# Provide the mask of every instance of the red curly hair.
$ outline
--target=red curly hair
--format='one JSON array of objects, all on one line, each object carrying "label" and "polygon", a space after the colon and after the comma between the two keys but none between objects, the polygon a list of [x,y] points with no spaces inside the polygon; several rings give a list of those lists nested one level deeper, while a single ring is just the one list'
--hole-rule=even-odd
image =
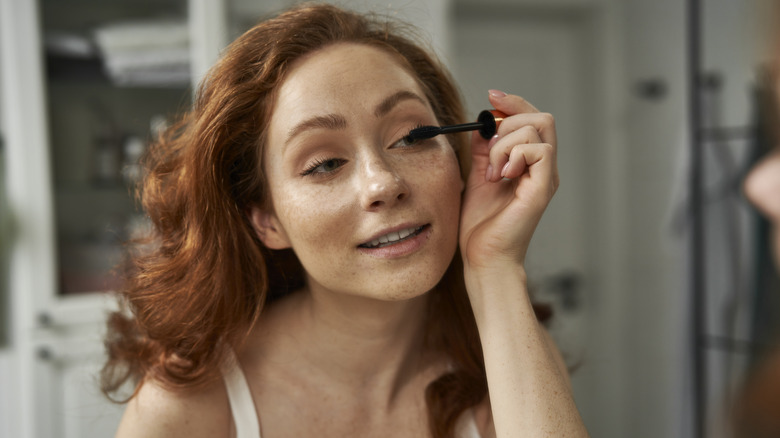
[{"label": "red curly hair", "polygon": [[[303,269],[291,250],[273,251],[265,248],[254,233],[246,212],[250,207],[267,205],[269,198],[261,157],[276,92],[295,60],[334,43],[349,42],[377,47],[396,57],[417,79],[441,124],[463,123],[465,115],[459,93],[445,68],[416,42],[402,35],[413,34],[410,28],[382,19],[353,13],[328,5],[303,5],[258,24],[232,43],[201,84],[193,108],[152,145],[143,163],[147,172],[137,194],[154,227],[153,235],[135,244],[129,255],[126,281],[120,295],[129,312],[116,312],[109,317],[106,342],[108,358],[102,372],[102,389],[110,397],[126,382],[154,379],[174,391],[198,387],[218,379],[224,349],[239,347],[266,304],[274,298],[304,286]],[[459,414],[486,398],[487,385],[480,341],[464,285],[461,259],[457,253],[439,285],[431,292],[426,337],[427,347],[444,353],[452,363],[451,371],[431,383],[425,392],[433,437],[451,437]],[[449,140],[458,153],[463,176],[468,174],[469,152],[467,137],[452,136]]]}]

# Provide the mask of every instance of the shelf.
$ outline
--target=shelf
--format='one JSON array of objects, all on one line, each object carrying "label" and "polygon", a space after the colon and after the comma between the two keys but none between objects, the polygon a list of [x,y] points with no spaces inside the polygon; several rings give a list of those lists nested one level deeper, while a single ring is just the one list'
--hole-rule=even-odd
[{"label": "shelf", "polygon": [[102,85],[109,85],[109,78],[104,73],[102,61],[97,57],[83,58],[69,57],[58,55],[47,54],[46,58],[46,75],[49,81],[76,81],[86,83],[98,83]]},{"label": "shelf", "polygon": [[66,81],[108,83],[118,87],[187,88],[190,81],[190,66],[189,31],[186,24],[188,3],[184,0],[171,0],[161,1],[141,0],[99,1],[78,0],[69,2],[53,1],[43,1],[40,6],[47,75],[48,81]]},{"label": "shelf", "polygon": [[135,19],[143,19],[153,17],[187,17],[187,0],[113,0],[109,1],[89,0],[72,0],[68,1],[56,0],[40,0],[39,7],[42,25],[44,32],[51,30],[70,31],[86,34],[99,25],[107,23]]}]

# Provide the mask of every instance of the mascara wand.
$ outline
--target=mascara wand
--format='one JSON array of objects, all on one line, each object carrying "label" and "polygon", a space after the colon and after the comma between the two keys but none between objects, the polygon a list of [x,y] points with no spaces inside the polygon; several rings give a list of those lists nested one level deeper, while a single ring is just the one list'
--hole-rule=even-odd
[{"label": "mascara wand", "polygon": [[500,124],[507,115],[497,110],[483,110],[478,116],[477,122],[437,127],[438,126],[424,126],[411,130],[404,140],[408,143],[412,143],[418,140],[430,139],[441,134],[445,134],[477,130],[482,137],[486,139],[492,138],[495,134]]}]

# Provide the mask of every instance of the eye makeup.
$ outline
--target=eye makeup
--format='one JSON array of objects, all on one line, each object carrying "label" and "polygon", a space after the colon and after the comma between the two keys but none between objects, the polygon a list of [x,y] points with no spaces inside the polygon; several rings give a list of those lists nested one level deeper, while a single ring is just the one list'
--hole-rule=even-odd
[{"label": "eye makeup", "polygon": [[308,166],[304,171],[299,174],[302,176],[307,176],[317,174],[328,174],[333,172],[337,170],[340,166],[344,164],[345,160],[334,158],[324,158],[322,159],[318,159]]},{"label": "eye makeup", "polygon": [[423,126],[413,129],[404,137],[404,141],[409,144],[416,142],[414,141],[429,139],[439,135],[460,132],[478,130],[480,135],[486,139],[492,138],[495,134],[500,124],[507,115],[500,111],[496,110],[484,110],[478,116],[477,122],[445,126]]}]

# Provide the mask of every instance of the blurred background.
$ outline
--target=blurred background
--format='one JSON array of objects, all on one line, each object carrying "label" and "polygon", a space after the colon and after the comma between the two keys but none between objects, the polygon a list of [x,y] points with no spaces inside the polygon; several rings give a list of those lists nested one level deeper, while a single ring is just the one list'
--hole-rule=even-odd
[{"label": "blurred background", "polygon": [[[729,410],[745,376],[777,341],[780,290],[765,247],[767,229],[744,199],[739,188],[746,169],[774,142],[765,130],[769,114],[764,69],[768,54],[772,0],[345,0],[336,3],[360,11],[378,11],[418,25],[456,77],[472,116],[487,106],[487,89],[494,88],[521,95],[556,117],[562,185],[544,217],[529,251],[528,270],[536,299],[553,304],[556,316],[550,328],[572,367],[576,401],[593,437],[727,437]],[[123,409],[104,400],[96,385],[102,359],[103,318],[115,305],[110,292],[116,283],[111,269],[121,255],[121,243],[147,227],[128,190],[139,176],[137,161],[149,138],[190,102],[193,88],[227,43],[260,19],[297,2],[289,0],[0,0],[0,349],[0,437],[111,437]]]}]

